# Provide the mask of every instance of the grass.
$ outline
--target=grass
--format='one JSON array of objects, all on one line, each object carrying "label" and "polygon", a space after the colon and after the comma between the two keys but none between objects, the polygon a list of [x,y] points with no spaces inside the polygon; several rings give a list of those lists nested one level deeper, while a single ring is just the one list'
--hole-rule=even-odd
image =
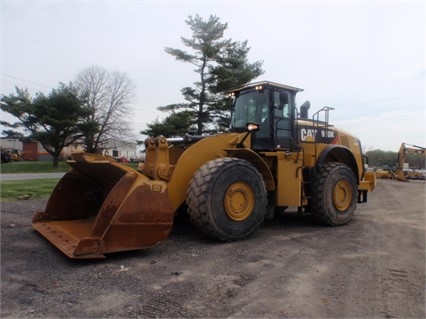
[{"label": "grass", "polygon": [[[1,174],[8,174],[31,173],[42,173],[63,172],[67,172],[71,167],[64,161],[59,161],[59,167],[55,169],[51,167],[53,166],[51,161],[24,161],[22,162],[15,162],[5,163],[1,164],[0,168],[1,170]],[[138,165],[137,163],[124,164],[136,169]]]},{"label": "grass", "polygon": [[59,180],[60,179],[39,179],[28,181],[5,181],[0,183],[1,189],[0,202],[11,201],[26,199],[37,199],[48,198],[52,192]]},{"label": "grass", "polygon": [[[55,178],[51,179],[22,180],[18,181],[0,181],[0,202],[20,200],[21,199],[40,199],[49,197],[59,180],[60,179]],[[0,164],[1,174],[37,173],[66,172],[70,168],[65,161],[59,162],[59,167],[56,169],[52,168],[52,161],[24,161],[22,162],[13,162]]]},{"label": "grass", "polygon": [[60,161],[57,169],[52,168],[52,161],[24,161],[22,162],[16,162],[4,163],[0,166],[2,174],[28,173],[39,173],[60,172],[66,172],[71,167],[64,161]]},{"label": "grass", "polygon": [[[17,181],[1,181],[1,174],[0,177],[0,202],[11,201],[23,199],[41,199],[49,197],[59,180],[58,178],[48,179],[25,180]],[[35,173],[67,172],[71,167],[64,161],[59,162],[59,166],[56,170],[52,168],[52,162],[36,161],[38,162],[22,162],[4,163],[0,166],[2,175],[3,174]],[[127,165],[135,169],[137,168],[138,164],[132,163]]]}]

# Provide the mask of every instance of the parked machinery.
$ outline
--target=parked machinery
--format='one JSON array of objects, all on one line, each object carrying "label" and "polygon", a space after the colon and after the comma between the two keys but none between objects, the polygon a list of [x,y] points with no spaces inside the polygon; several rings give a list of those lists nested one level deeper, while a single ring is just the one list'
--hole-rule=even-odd
[{"label": "parked machinery", "polygon": [[357,204],[367,202],[367,193],[375,188],[375,173],[365,171],[365,160],[359,139],[329,124],[329,107],[322,108],[308,119],[309,102],[303,103],[298,114],[295,101],[296,94],[302,90],[298,88],[270,82],[259,82],[240,87],[228,92],[233,98],[231,126],[229,132],[210,136],[187,135],[181,138],[152,137],[145,139],[146,157],[138,171],[105,157],[84,153],[76,153],[68,163],[72,168],[60,181],[53,192],[45,210],[35,214],[32,226],[70,258],[101,258],[106,253],[151,247],[167,238],[172,228],[174,217],[180,208],[187,209],[191,222],[207,236],[222,241],[241,240],[253,234],[259,227],[265,217],[272,218],[276,208],[297,207],[299,211],[308,213],[320,224],[332,226],[345,224],[352,218]]},{"label": "parked machinery", "polygon": [[420,172],[416,172],[415,170],[407,171],[404,170],[404,165],[407,159],[407,154],[418,154],[425,157],[425,152],[426,148],[419,146],[414,145],[405,143],[402,143],[399,150],[397,164],[395,172],[393,174],[393,178],[401,181],[416,180],[424,180],[425,178],[424,174]]}]

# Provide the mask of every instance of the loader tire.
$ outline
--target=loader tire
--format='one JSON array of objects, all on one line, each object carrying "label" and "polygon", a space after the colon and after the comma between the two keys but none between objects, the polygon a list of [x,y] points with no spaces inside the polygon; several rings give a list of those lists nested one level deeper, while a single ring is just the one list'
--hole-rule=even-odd
[{"label": "loader tire", "polygon": [[357,182],[353,172],[347,165],[341,163],[332,162],[325,163],[322,167],[318,168],[314,178],[314,183],[312,195],[309,206],[312,219],[319,224],[330,226],[336,226],[345,224],[351,219],[355,211],[358,195]]},{"label": "loader tire", "polygon": [[264,219],[267,205],[267,193],[263,177],[252,164],[244,160],[229,157],[212,160],[203,165],[193,176],[187,192],[187,207],[191,222],[199,229],[209,237],[222,241],[232,241],[241,240],[251,235],[257,230]]}]

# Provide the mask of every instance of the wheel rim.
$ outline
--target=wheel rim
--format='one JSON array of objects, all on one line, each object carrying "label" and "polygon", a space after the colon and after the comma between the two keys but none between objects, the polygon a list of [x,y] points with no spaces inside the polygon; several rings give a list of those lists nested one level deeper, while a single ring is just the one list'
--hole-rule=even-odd
[{"label": "wheel rim", "polygon": [[235,221],[242,221],[249,217],[253,211],[255,202],[254,197],[255,199],[254,193],[250,185],[244,182],[240,181],[232,184],[226,191],[225,195],[224,206],[226,212],[229,217],[230,218]]},{"label": "wheel rim", "polygon": [[342,180],[337,183],[334,189],[333,194],[333,199],[334,205],[339,211],[343,211],[347,210],[350,206],[352,201],[352,190],[351,186],[349,182],[345,180]]}]

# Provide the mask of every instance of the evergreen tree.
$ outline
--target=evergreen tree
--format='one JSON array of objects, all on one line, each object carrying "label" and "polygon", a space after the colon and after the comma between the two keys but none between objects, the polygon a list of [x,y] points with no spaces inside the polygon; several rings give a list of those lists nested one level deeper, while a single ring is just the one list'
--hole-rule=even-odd
[{"label": "evergreen tree", "polygon": [[185,134],[192,125],[191,120],[191,114],[186,111],[182,111],[177,113],[173,113],[161,122],[157,120],[151,124],[147,124],[148,128],[140,133],[150,136],[157,136],[161,135],[169,137],[182,136]]},{"label": "evergreen tree", "polygon": [[[192,87],[186,87],[181,90],[185,102],[158,107],[160,111],[173,111],[172,118],[182,110],[185,110],[190,117],[190,123],[195,125],[197,134],[216,131],[222,131],[229,126],[229,100],[222,95],[224,91],[246,83],[263,74],[262,62],[249,63],[247,56],[250,49],[247,45],[247,40],[241,43],[224,38],[224,33],[228,26],[228,23],[221,23],[218,17],[211,15],[206,22],[198,14],[194,17],[190,16],[186,22],[193,32],[192,38],[181,38],[182,42],[190,51],[166,47],[165,51],[176,58],[176,60],[189,63],[195,66],[195,71],[199,77],[198,81],[194,82]],[[149,125],[151,130],[166,123],[157,122]],[[164,122],[168,121],[167,117]]]},{"label": "evergreen tree", "polygon": [[16,88],[16,95],[2,96],[1,101],[1,109],[16,117],[20,121],[13,125],[19,127],[23,127],[29,134],[27,138],[39,141],[47,152],[53,157],[53,167],[57,168],[60,154],[63,148],[70,145],[83,136],[81,126],[84,118],[88,115],[77,95],[76,89],[71,85],[61,84],[58,89],[55,89],[47,96],[42,93],[38,93],[35,98],[31,97],[27,90]]}]

